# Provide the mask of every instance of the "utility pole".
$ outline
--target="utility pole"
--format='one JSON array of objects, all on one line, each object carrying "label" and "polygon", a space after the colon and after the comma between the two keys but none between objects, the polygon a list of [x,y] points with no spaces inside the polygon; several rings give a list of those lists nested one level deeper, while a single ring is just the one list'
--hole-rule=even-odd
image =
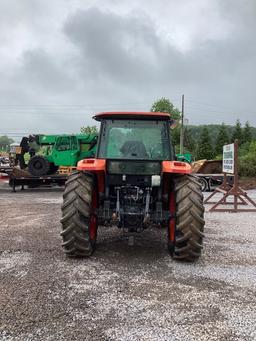
[{"label": "utility pole", "polygon": [[184,152],[184,93],[182,96],[182,106],[181,117],[181,121],[180,138],[180,154],[183,154]]}]

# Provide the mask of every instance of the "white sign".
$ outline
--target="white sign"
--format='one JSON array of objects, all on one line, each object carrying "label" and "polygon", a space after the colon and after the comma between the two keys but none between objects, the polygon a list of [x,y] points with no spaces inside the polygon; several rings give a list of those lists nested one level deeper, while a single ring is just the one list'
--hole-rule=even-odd
[{"label": "white sign", "polygon": [[228,145],[224,145],[223,148],[223,164],[222,171],[225,173],[230,173],[234,174],[234,144],[230,144]]}]

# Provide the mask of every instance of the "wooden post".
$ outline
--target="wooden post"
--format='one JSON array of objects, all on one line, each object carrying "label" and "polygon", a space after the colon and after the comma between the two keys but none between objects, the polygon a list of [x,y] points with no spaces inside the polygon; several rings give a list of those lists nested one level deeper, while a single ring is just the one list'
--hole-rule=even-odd
[{"label": "wooden post", "polygon": [[237,213],[238,206],[237,199],[237,195],[236,195],[238,191],[238,140],[235,140],[234,145],[234,183],[233,187],[234,193],[234,209]]},{"label": "wooden post", "polygon": [[[247,194],[244,190],[239,187],[238,162],[238,140],[235,140],[234,145],[234,156],[233,154],[234,166],[233,170],[234,178],[234,182],[232,187],[228,189],[227,181],[227,177],[225,172],[224,175],[224,181],[222,185],[215,189],[215,190],[203,203],[214,203],[214,205],[210,208],[209,212],[256,212],[256,204]],[[213,197],[217,193],[222,193],[223,197],[216,202],[210,202],[209,199]],[[239,205],[246,205],[250,204],[255,207],[247,208],[239,208]],[[227,208],[216,208],[220,205],[233,205],[233,207]],[[231,196],[235,197],[234,198],[233,202],[227,202],[227,198]]]},{"label": "wooden post", "polygon": [[181,122],[180,139],[180,154],[183,154],[184,152],[184,95],[182,95],[182,109]]}]

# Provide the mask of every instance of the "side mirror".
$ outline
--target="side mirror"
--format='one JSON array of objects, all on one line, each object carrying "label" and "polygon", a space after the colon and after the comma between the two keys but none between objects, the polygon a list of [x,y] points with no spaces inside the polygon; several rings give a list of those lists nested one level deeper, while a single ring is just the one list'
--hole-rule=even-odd
[{"label": "side mirror", "polygon": [[172,118],[169,122],[170,128],[173,129],[178,125],[178,121],[177,121],[173,119]]},{"label": "side mirror", "polygon": [[91,151],[89,150],[93,149],[93,147],[97,144],[98,136],[95,136],[93,140],[91,142],[88,150]]}]

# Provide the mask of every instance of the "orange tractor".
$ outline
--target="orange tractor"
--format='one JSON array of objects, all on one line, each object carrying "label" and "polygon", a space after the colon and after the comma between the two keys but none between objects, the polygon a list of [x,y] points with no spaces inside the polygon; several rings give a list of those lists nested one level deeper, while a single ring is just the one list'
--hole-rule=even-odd
[{"label": "orange tractor", "polygon": [[191,166],[187,163],[176,161],[171,139],[170,128],[172,121],[169,114],[164,113],[126,112],[110,112],[97,114],[94,118],[101,123],[97,149],[95,158],[81,160],[78,164],[77,171],[69,176],[63,197],[62,212],[62,230],[63,246],[65,253],[69,256],[88,257],[95,251],[98,224],[102,226],[112,224],[133,235],[146,229],[150,226],[159,226],[166,227],[168,234],[167,246],[172,258],[188,261],[194,261],[200,257],[202,248],[204,221],[204,215],[203,198],[200,183],[196,177],[191,174]]}]

